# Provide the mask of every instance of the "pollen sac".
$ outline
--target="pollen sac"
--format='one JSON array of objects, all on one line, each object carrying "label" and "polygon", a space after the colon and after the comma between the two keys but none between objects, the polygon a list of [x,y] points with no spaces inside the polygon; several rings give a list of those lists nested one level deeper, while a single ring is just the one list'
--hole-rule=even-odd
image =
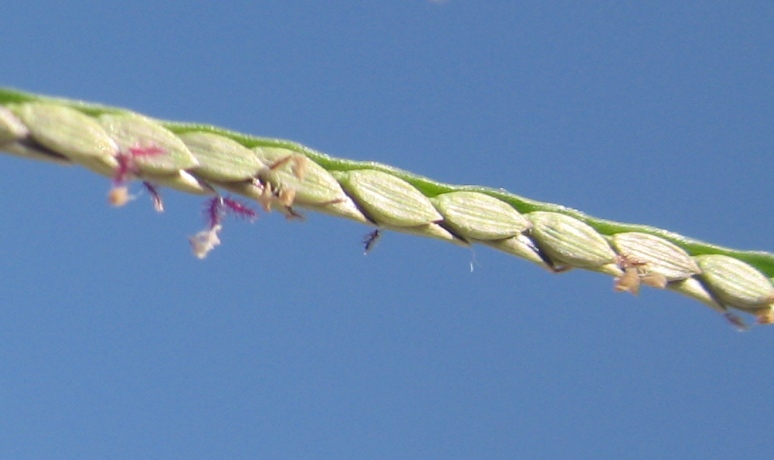
[{"label": "pollen sac", "polygon": [[556,266],[564,265],[568,268],[584,268],[619,276],[624,273],[616,265],[616,254],[604,238],[589,225],[571,216],[554,212],[537,211],[525,215],[534,224],[530,234],[540,248]]},{"label": "pollen sac", "polygon": [[651,274],[662,275],[668,281],[683,280],[701,272],[699,267],[686,251],[665,239],[649,234],[638,232],[617,233],[611,238],[613,246],[625,257],[638,267],[638,271],[644,276]]},{"label": "pollen sac", "polygon": [[117,164],[114,155],[118,152],[118,147],[108,134],[96,120],[74,109],[65,106],[41,102],[33,102],[23,104],[15,108],[16,113],[29,130],[32,138],[42,146],[94,171],[104,175],[110,175]]},{"label": "pollen sac", "polygon": [[444,218],[435,208],[428,198],[407,182],[397,177],[380,171],[368,169],[357,170],[337,173],[337,177],[346,190],[377,224],[399,227],[415,227],[440,221]]},{"label": "pollen sac", "polygon": [[216,225],[206,230],[202,231],[191,237],[189,239],[194,255],[199,259],[203,259],[216,247],[221,244],[218,234],[222,228],[221,225]]},{"label": "pollen sac", "polygon": [[702,271],[701,278],[713,295],[721,304],[757,314],[764,314],[771,311],[771,307],[774,303],[774,287],[767,277],[753,267],[739,260],[729,256],[714,254],[716,255],[703,255],[695,257]]},{"label": "pollen sac", "polygon": [[109,192],[108,197],[108,202],[111,206],[118,207],[124,206],[128,202],[132,199],[128,189],[126,186],[121,185],[115,187]]},{"label": "pollen sac", "polygon": [[131,160],[141,173],[152,175],[172,175],[184,170],[193,168],[199,164],[186,146],[176,135],[151,119],[137,114],[129,113],[121,113],[117,114],[106,114],[99,117],[99,121],[108,133],[119,145],[123,153],[141,149],[148,149],[159,153],[143,155],[134,155]]},{"label": "pollen sac", "polygon": [[330,203],[343,199],[345,195],[341,187],[330,173],[317,164],[298,153],[288,149],[271,147],[255,147],[253,151],[260,161],[268,165],[272,165],[285,159],[298,158],[298,162],[290,161],[272,172],[277,183],[272,186],[280,186],[287,190],[294,190],[293,202],[302,205],[313,205],[325,203]]},{"label": "pollen sac", "polygon": [[441,194],[431,200],[444,217],[444,224],[463,237],[468,239],[485,241],[506,239],[518,235],[531,227],[531,223],[508,204],[491,196],[476,192],[460,191]]},{"label": "pollen sac", "polygon": [[25,137],[29,134],[29,130],[27,128],[11,111],[4,107],[0,106],[0,145],[16,141]]},{"label": "pollen sac", "polygon": [[253,151],[230,139],[216,134],[203,132],[186,132],[178,135],[200,164],[191,171],[197,175],[207,180],[222,182],[233,182],[245,180],[255,176],[261,168],[266,167],[257,157]]}]

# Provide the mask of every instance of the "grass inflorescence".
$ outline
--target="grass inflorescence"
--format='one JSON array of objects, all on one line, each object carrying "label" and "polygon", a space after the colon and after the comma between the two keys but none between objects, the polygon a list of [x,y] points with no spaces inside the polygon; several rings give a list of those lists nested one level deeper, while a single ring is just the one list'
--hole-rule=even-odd
[{"label": "grass inflorescence", "polygon": [[208,197],[204,209],[206,228],[190,238],[194,254],[201,259],[221,243],[219,235],[227,215],[253,220],[259,215],[250,205],[230,195],[235,193],[253,201],[267,212],[278,210],[291,219],[301,218],[300,208],[342,217],[376,227],[363,242],[366,253],[372,249],[384,229],[436,238],[460,245],[482,244],[523,258],[555,273],[581,268],[613,276],[614,291],[638,293],[641,285],[683,293],[724,314],[736,326],[745,324],[733,311],[752,314],[760,324],[774,323],[774,254],[760,251],[742,251],[709,244],[658,228],[599,219],[560,205],[532,200],[496,188],[445,184],[379,163],[354,161],[332,157],[291,141],[250,136],[211,126],[157,120],[123,109],[0,89],[0,150],[26,158],[81,165],[112,180],[108,200],[115,207],[130,202],[129,183],[139,180],[149,193],[156,210],[162,212],[161,186]]}]

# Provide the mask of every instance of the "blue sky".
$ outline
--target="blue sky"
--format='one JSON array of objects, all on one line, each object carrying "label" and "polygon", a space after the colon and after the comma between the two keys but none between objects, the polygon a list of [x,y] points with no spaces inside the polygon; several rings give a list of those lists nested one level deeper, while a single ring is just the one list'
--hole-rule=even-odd
[{"label": "blue sky", "polygon": [[[78,168],[65,168],[1,156],[0,235],[0,456],[7,458],[418,458],[769,458],[771,449],[774,329],[761,327],[740,335],[712,310],[674,293],[646,290],[637,298],[612,292],[611,278],[583,271],[553,276],[524,261],[481,247],[471,251],[432,240],[388,233],[366,258],[360,243],[368,227],[312,213],[300,224],[270,213],[254,223],[230,221],[222,234],[225,243],[202,262],[191,256],[186,237],[202,228],[201,199],[166,190],[167,213],[157,215],[145,198],[117,211],[104,203],[110,181]],[[211,123],[257,135],[292,139],[336,156],[384,162],[443,181],[501,187],[531,198],[561,203],[601,217],[653,225],[739,249],[773,250],[770,177],[774,166],[774,6],[769,2],[656,2],[379,1],[73,2],[11,2],[3,7],[0,85],[126,107],[160,118]]]}]

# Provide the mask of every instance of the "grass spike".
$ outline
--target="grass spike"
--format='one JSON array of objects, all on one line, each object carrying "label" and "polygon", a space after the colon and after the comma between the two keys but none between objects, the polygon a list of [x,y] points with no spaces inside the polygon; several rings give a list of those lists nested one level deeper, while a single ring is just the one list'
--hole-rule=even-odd
[{"label": "grass spike", "polygon": [[112,204],[124,204],[126,182],[140,180],[151,193],[157,211],[163,208],[157,186],[167,186],[188,193],[210,195],[211,214],[207,228],[190,239],[196,257],[203,258],[220,243],[223,214],[255,218],[254,210],[234,199],[221,197],[221,189],[253,199],[267,211],[278,209],[289,218],[302,218],[296,207],[321,212],[378,227],[363,242],[368,253],[383,229],[438,238],[462,245],[482,244],[528,260],[555,272],[581,268],[612,275],[614,290],[638,294],[641,285],[668,289],[687,295],[718,311],[737,327],[745,326],[735,311],[753,315],[759,324],[774,324],[774,254],[762,251],[743,251],[714,245],[654,227],[600,219],[560,205],[532,200],[500,189],[446,184],[383,164],[335,158],[291,141],[251,136],[207,125],[156,120],[124,109],[0,88],[0,151],[32,159],[79,165],[112,179],[119,196],[111,196]]}]

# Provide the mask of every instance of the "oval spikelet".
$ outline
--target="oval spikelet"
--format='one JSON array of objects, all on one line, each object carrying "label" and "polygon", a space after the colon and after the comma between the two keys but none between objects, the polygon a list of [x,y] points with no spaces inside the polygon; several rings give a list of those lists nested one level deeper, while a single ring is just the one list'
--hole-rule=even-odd
[{"label": "oval spikelet", "polygon": [[197,161],[182,141],[173,133],[151,119],[137,114],[129,113],[122,113],[118,114],[106,114],[99,117],[99,121],[108,133],[118,144],[124,154],[136,149],[156,149],[159,154],[133,155],[132,160],[141,173],[156,175],[173,174],[183,170],[190,169],[198,165]]},{"label": "oval spikelet", "polygon": [[553,262],[573,267],[599,270],[614,263],[616,259],[616,254],[604,238],[589,225],[573,217],[564,214],[553,212],[538,211],[525,215],[533,224],[531,235],[536,241],[539,247]]},{"label": "oval spikelet", "polygon": [[378,224],[400,227],[412,227],[441,221],[443,217],[434,207],[428,198],[423,195],[407,182],[401,179],[380,171],[367,169],[341,172],[337,175],[342,185],[354,198],[358,205],[362,207]]},{"label": "oval spikelet", "polygon": [[8,109],[0,106],[0,144],[3,144],[16,141],[25,137],[29,134],[29,131],[25,125]]},{"label": "oval spikelet", "polygon": [[620,254],[630,259],[633,264],[644,264],[644,270],[648,273],[662,274],[668,281],[683,280],[701,272],[700,268],[687,252],[674,244],[662,238],[649,234],[638,232],[626,232],[613,235],[612,240],[614,246]]},{"label": "oval spikelet", "polygon": [[74,162],[94,170],[99,173],[109,175],[117,164],[114,157],[118,147],[108,134],[96,120],[74,109],[65,106],[42,102],[30,102],[17,107],[16,113],[29,130],[32,137],[35,141],[47,148],[66,157]]},{"label": "oval spikelet", "polygon": [[248,179],[255,176],[261,168],[265,166],[257,157],[253,151],[230,139],[216,134],[204,132],[186,132],[178,135],[199,163],[192,171],[197,175],[209,180],[225,182],[234,182]]},{"label": "oval spikelet", "polygon": [[[288,149],[268,147],[257,147],[253,149],[259,160],[266,164],[271,165],[293,156],[303,157],[304,167],[303,175],[293,171],[293,161],[275,171],[277,179],[282,187],[295,190],[294,203],[301,205],[314,205],[334,202],[345,198],[344,191],[334,177],[327,171],[317,164],[298,153]],[[299,178],[300,174],[304,178]]]},{"label": "oval spikelet", "polygon": [[444,218],[444,224],[465,238],[484,241],[505,239],[519,234],[531,227],[531,223],[512,207],[506,203],[495,198],[481,193],[466,191],[460,191],[441,194],[431,200]]},{"label": "oval spikelet", "polygon": [[725,305],[754,312],[770,307],[774,302],[774,287],[767,277],[751,266],[743,262],[729,256],[715,254],[696,256],[695,258],[703,272],[701,277],[717,300]]}]

